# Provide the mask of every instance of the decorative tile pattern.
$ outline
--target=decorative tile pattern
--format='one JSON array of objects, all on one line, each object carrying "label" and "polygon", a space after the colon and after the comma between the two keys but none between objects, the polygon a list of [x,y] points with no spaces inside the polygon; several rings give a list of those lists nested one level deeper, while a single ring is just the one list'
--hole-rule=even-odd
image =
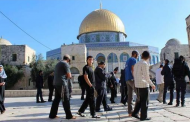
[{"label": "decorative tile pattern", "polygon": [[101,42],[124,42],[125,40],[125,35],[124,37],[123,33],[113,32],[95,32],[91,33],[83,34],[79,37],[79,43],[86,43]]}]

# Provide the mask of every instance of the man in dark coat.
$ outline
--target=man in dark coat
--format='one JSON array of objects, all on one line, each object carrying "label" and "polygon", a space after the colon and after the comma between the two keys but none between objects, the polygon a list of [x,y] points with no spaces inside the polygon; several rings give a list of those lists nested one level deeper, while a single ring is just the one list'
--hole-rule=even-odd
[{"label": "man in dark coat", "polygon": [[104,62],[100,62],[96,68],[94,72],[95,74],[95,82],[96,86],[95,87],[98,94],[98,96],[96,100],[96,112],[103,112],[100,109],[101,102],[103,104],[105,112],[106,111],[110,111],[113,109],[109,107],[107,103],[107,98],[106,83],[106,77],[105,68],[105,64]]},{"label": "man in dark coat", "polygon": [[116,92],[117,88],[117,83],[116,78],[115,74],[116,75],[118,71],[118,67],[116,67],[113,72],[111,72],[110,80],[111,86],[110,84],[111,90],[111,98],[110,99],[111,103],[115,103],[115,99],[117,91]]},{"label": "man in dark coat", "polygon": [[52,98],[54,89],[53,83],[54,77],[54,72],[52,72],[48,77],[48,81],[49,95],[48,102],[52,102]]},{"label": "man in dark coat", "polygon": [[44,85],[43,77],[43,73],[41,69],[39,72],[39,74],[36,79],[36,84],[37,92],[36,99],[36,103],[40,103],[39,98],[40,96],[41,102],[42,103],[47,102],[45,101],[44,100],[42,94],[42,89]]},{"label": "man in dark coat", "polygon": [[170,93],[170,103],[169,101],[168,105],[173,105],[173,101],[174,87],[174,82],[171,66],[169,65],[169,61],[167,58],[165,61],[165,64],[162,71],[161,72],[162,75],[164,75],[164,83],[165,83],[164,87],[163,100],[163,104],[167,104],[166,101],[166,94],[169,87]]},{"label": "man in dark coat", "polygon": [[184,107],[185,107],[185,100],[186,88],[187,82],[186,84],[185,76],[188,76],[190,80],[190,73],[189,68],[186,62],[185,63],[185,58],[182,56],[179,57],[181,58],[175,59],[175,60],[172,71],[174,75],[174,78],[176,82],[176,107],[178,107],[180,103],[180,91],[181,93],[181,106]]},{"label": "man in dark coat", "polygon": [[125,70],[123,70],[125,69],[121,70],[121,75],[120,79],[121,87],[121,104],[122,102],[125,106],[128,99],[127,88],[127,87],[125,79]]}]

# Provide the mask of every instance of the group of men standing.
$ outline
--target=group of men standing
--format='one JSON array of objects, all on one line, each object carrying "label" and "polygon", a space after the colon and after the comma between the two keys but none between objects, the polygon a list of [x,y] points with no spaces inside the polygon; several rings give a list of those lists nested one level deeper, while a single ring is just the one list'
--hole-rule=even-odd
[{"label": "group of men standing", "polygon": [[165,61],[165,65],[160,65],[160,69],[159,67],[156,71],[156,82],[158,86],[159,92],[158,98],[156,99],[160,102],[163,102],[163,104],[167,104],[166,99],[166,94],[169,89],[170,93],[170,100],[168,104],[169,105],[173,105],[174,93],[174,87],[176,82],[176,106],[177,108],[180,104],[180,91],[181,93],[181,106],[183,107],[185,106],[185,102],[186,86],[187,83],[186,82],[185,77],[188,76],[190,80],[190,73],[189,68],[186,62],[185,63],[185,59],[183,56],[179,56],[181,57],[175,59],[173,66],[173,67],[169,65],[169,61],[167,58]]}]

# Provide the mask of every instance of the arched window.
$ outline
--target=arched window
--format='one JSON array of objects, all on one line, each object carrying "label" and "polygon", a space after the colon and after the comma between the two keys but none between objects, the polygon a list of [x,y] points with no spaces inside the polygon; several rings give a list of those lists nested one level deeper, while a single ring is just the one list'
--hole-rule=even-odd
[{"label": "arched window", "polygon": [[149,63],[152,64],[152,56],[150,56]]},{"label": "arched window", "polygon": [[97,53],[96,60],[98,63],[102,61],[106,62],[105,61],[105,57],[104,54],[100,53],[98,55]]},{"label": "arched window", "polygon": [[71,74],[80,74],[78,69],[75,67],[71,67],[70,70],[71,70]]},{"label": "arched window", "polygon": [[156,61],[155,56],[152,56],[153,62],[153,64],[156,64]]},{"label": "arched window", "polygon": [[120,57],[120,62],[126,62],[127,61],[129,57],[128,53],[125,53],[125,52],[121,54]]},{"label": "arched window", "polygon": [[116,54],[114,53],[110,53],[108,56],[108,63],[114,62],[118,62],[118,59]]}]

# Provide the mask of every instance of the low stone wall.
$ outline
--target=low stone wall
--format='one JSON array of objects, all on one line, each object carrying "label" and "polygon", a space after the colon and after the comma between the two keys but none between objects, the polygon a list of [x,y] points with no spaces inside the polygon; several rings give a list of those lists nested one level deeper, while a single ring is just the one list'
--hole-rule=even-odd
[{"label": "low stone wall", "polygon": [[[37,92],[37,90],[6,90],[5,93],[5,97],[35,97]],[[75,95],[80,95],[81,93],[81,89],[73,89],[72,94]],[[48,96],[49,94],[49,90],[47,89],[43,89],[42,92],[43,92],[43,96]]]},{"label": "low stone wall", "polygon": [[[37,90],[6,90],[5,92],[5,96],[8,97],[35,97],[37,92]],[[80,95],[81,93],[81,89],[80,88],[75,88],[76,87],[78,86],[76,85],[75,87],[74,85],[74,89],[72,91],[72,95]],[[43,91],[43,96],[48,96],[49,94],[49,90],[47,89],[43,89],[42,93]],[[190,94],[190,86],[188,83],[187,85],[187,92],[189,92]]]}]

